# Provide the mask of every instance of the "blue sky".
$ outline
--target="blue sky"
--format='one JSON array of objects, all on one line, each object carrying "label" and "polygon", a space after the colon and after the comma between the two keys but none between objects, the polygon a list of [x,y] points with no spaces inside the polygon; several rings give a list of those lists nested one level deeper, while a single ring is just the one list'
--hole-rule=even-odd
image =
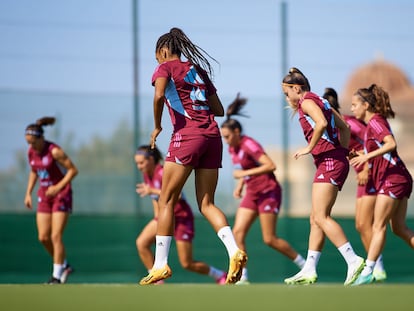
[{"label": "blue sky", "polygon": [[[87,93],[97,101],[104,97],[129,96],[132,92],[132,23],[131,0],[77,0],[67,1],[45,0],[1,0],[0,5],[0,130],[6,147],[0,150],[0,169],[12,164],[14,151],[25,146],[22,133],[26,125],[42,115],[55,114],[63,116],[62,127],[63,132],[73,131],[81,141],[97,133],[106,134],[123,118],[131,118],[132,106],[115,104],[116,100],[104,102],[97,109],[95,105],[81,107],[62,102],[51,103],[49,94],[65,94],[69,97]],[[280,129],[272,123],[272,116],[280,124],[280,82],[282,77],[281,48],[280,1],[272,0],[251,1],[245,0],[209,0],[203,7],[190,0],[140,0],[138,18],[139,32],[139,90],[142,97],[140,111],[144,126],[150,126],[152,89],[150,79],[155,66],[154,49],[157,38],[174,26],[182,28],[192,40],[203,48],[221,63],[215,67],[215,84],[225,105],[240,91],[251,100],[245,110],[252,117],[246,120],[245,129],[264,144],[280,144],[280,137],[272,138],[264,129],[271,127],[274,134]],[[314,91],[320,94],[326,86],[335,87],[340,93],[351,73],[358,67],[372,61],[377,57],[382,57],[403,69],[412,82],[414,72],[414,2],[407,0],[386,1],[376,0],[357,1],[293,0],[286,1],[288,12],[288,65],[300,68],[308,77]],[[35,101],[10,100],[9,91],[30,95],[34,93],[41,97]],[[100,115],[96,121],[88,122],[80,117],[89,114]],[[169,134],[164,134],[166,143]]]}]

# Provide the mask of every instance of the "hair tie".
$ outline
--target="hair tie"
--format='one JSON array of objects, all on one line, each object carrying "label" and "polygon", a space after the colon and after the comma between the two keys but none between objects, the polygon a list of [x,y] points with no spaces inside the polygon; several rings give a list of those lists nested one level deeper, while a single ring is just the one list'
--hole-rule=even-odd
[{"label": "hair tie", "polygon": [[25,135],[31,135],[37,137],[41,137],[42,135],[42,133],[40,131],[32,129],[28,129],[25,131]]}]

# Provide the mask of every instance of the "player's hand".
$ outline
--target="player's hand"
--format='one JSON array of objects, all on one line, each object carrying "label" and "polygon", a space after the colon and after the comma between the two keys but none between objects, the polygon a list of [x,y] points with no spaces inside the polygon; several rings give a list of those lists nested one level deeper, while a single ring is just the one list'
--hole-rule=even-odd
[{"label": "player's hand", "polygon": [[306,155],[310,153],[309,147],[306,147],[302,148],[295,152],[294,157],[296,160],[301,157],[301,156]]},{"label": "player's hand", "polygon": [[242,197],[242,188],[238,187],[235,189],[234,189],[233,193],[233,197],[237,199],[243,198]]},{"label": "player's hand", "polygon": [[150,144],[152,149],[154,149],[156,144],[156,140],[157,136],[161,133],[162,129],[163,128],[156,128],[152,131]]},{"label": "player's hand", "polygon": [[233,176],[236,180],[237,179],[245,177],[245,175],[244,170],[237,169],[233,171]]},{"label": "player's hand", "polygon": [[144,183],[138,183],[136,186],[136,192],[142,197],[144,197],[151,194],[151,189],[149,185]]},{"label": "player's hand", "polygon": [[56,185],[52,185],[48,187],[45,193],[47,197],[53,197],[57,195],[60,190]]},{"label": "player's hand", "polygon": [[354,167],[358,167],[362,165],[366,162],[368,161],[368,157],[364,154],[360,155],[359,155],[351,159],[350,160],[350,164]]},{"label": "player's hand", "polygon": [[26,195],[24,202],[24,203],[26,207],[26,208],[31,209],[32,209],[32,200],[31,195]]}]

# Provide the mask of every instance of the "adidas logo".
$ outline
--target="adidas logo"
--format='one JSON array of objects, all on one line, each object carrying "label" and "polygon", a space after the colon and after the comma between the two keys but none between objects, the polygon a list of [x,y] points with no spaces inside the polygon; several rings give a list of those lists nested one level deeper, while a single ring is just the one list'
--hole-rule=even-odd
[{"label": "adidas logo", "polygon": [[321,174],[316,178],[319,179],[324,179],[325,178],[323,174]]}]

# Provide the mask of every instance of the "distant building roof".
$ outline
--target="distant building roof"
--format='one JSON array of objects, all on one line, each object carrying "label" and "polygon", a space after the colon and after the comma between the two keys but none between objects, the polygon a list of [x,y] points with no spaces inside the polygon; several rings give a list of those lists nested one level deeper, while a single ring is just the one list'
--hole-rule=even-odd
[{"label": "distant building roof", "polygon": [[414,116],[414,88],[411,84],[406,74],[399,68],[395,65],[381,59],[380,59],[357,68],[348,80],[344,89],[340,96],[341,107],[344,113],[348,113],[352,96],[359,88],[368,87],[374,83],[384,88],[389,94],[393,109],[399,117],[402,114],[410,117]]},{"label": "distant building roof", "polygon": [[392,108],[396,114],[396,118],[390,121],[391,125],[396,136],[399,152],[408,165],[414,166],[414,153],[411,151],[414,131],[414,122],[412,122],[414,115],[414,87],[410,82],[405,73],[398,67],[382,59],[380,59],[357,68],[348,80],[344,89],[340,96],[341,112],[345,114],[351,114],[350,109],[351,97],[359,88],[368,87],[374,83],[384,88],[388,93],[390,97]]}]

